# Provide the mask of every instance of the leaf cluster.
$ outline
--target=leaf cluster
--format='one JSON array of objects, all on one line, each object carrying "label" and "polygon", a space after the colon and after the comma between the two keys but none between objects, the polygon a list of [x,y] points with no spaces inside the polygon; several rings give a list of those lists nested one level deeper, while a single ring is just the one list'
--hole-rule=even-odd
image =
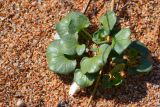
[{"label": "leaf cluster", "polygon": [[97,76],[99,71],[102,69],[103,73],[101,81],[103,86],[107,88],[121,84],[123,80],[123,77],[127,74],[148,73],[152,68],[152,64],[147,58],[148,54],[148,50],[145,45],[137,41],[131,41],[130,38],[131,32],[129,28],[124,28],[118,31],[115,26],[117,19],[116,14],[112,11],[107,11],[104,15],[100,17],[99,24],[100,22],[99,29],[92,34],[88,33],[86,29],[88,28],[90,24],[89,20],[86,16],[79,12],[71,12],[60,21],[56,26],[56,32],[60,35],[60,39],[54,41],[48,46],[46,55],[49,68],[53,71],[60,74],[65,74],[74,73],[74,81],[81,87],[87,87],[92,85],[95,80]]}]

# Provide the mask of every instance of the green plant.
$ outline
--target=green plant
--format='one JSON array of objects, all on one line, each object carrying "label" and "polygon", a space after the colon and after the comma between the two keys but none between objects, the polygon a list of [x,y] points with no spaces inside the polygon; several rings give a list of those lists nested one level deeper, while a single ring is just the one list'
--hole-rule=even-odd
[{"label": "green plant", "polygon": [[102,78],[100,79],[102,84],[105,88],[110,88],[121,84],[123,80],[124,76],[132,74],[148,73],[152,68],[152,64],[147,58],[149,53],[147,48],[143,44],[138,41],[131,41],[130,38],[131,33],[129,28],[125,28],[118,30],[115,26],[117,18],[113,11],[107,11],[104,15],[100,17],[100,24],[99,28],[96,32],[92,34],[88,33],[86,29],[88,28],[90,24],[89,20],[86,16],[79,12],[71,12],[66,16],[55,26],[56,30],[60,37],[58,40],[54,40],[48,47],[47,52],[47,61],[50,69],[55,72],[61,74],[65,74],[74,73],[74,82],[82,88],[84,88],[92,85],[101,71]]}]

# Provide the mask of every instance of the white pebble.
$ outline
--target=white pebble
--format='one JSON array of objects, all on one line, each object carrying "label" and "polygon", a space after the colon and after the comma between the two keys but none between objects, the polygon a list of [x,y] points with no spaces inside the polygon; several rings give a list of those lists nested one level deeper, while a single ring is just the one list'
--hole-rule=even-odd
[{"label": "white pebble", "polygon": [[25,105],[24,101],[22,99],[18,99],[17,103],[16,104],[17,107],[24,107]]}]

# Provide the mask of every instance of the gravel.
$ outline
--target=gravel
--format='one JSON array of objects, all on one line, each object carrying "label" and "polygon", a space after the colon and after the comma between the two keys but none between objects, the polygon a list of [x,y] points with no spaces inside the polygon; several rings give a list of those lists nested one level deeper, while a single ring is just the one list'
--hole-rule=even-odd
[{"label": "gravel", "polygon": [[[54,25],[71,10],[75,10],[82,11],[84,4],[88,1],[84,0],[36,0],[0,0],[0,107],[12,106],[11,107],[15,106],[19,98],[29,107],[52,107],[64,102],[73,107],[79,106],[84,107],[87,103],[93,87],[90,87],[79,92],[74,98],[70,98],[67,93],[72,82],[72,75],[66,76],[60,76],[50,71],[47,66],[45,52],[48,45],[53,39],[52,35],[56,34],[55,33]],[[115,7],[116,13],[118,16],[118,21],[117,26],[122,27],[130,27],[132,32],[132,40],[139,40],[145,44],[146,44],[150,51],[153,59],[154,64],[152,72],[148,75],[144,76],[134,76],[126,78],[121,86],[105,90],[100,87],[98,88],[97,93],[92,103],[92,106],[101,107],[105,107],[107,106],[112,107],[116,106],[117,107],[132,107],[136,106],[139,107],[143,106],[148,107],[153,107],[160,106],[160,58],[160,10],[160,1],[158,0],[137,0],[116,0]],[[93,24],[88,31],[92,32],[97,29],[99,17],[109,9],[110,1],[107,0],[93,0],[87,13]],[[106,1],[106,4],[103,2]]]}]

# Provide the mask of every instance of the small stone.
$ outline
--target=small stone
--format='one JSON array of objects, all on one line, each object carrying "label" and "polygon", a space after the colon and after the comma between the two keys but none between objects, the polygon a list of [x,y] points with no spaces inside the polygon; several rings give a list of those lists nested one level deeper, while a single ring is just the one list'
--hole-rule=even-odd
[{"label": "small stone", "polygon": [[26,107],[26,106],[23,100],[22,99],[18,99],[17,103],[16,104],[17,107]]}]

